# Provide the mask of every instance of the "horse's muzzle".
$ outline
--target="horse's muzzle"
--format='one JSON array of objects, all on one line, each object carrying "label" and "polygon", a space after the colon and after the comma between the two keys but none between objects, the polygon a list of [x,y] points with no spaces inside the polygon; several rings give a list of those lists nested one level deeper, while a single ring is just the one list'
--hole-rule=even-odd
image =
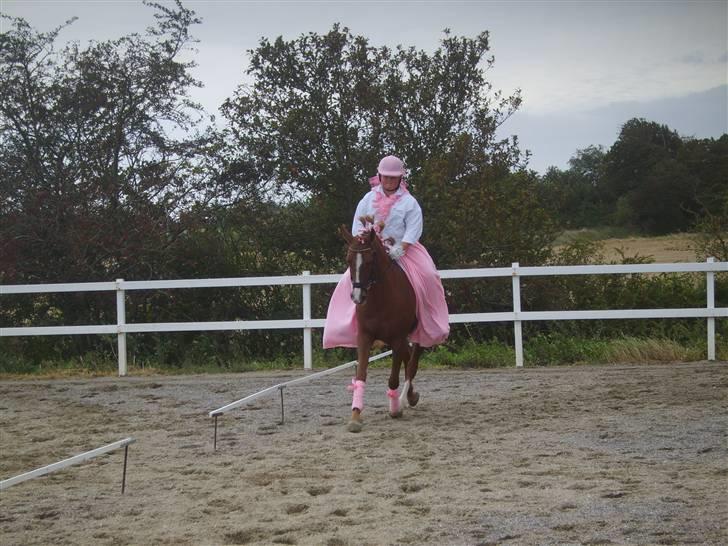
[{"label": "horse's muzzle", "polygon": [[360,283],[354,283],[354,287],[351,293],[351,298],[354,303],[358,305],[363,303],[366,299],[366,288],[362,287]]}]

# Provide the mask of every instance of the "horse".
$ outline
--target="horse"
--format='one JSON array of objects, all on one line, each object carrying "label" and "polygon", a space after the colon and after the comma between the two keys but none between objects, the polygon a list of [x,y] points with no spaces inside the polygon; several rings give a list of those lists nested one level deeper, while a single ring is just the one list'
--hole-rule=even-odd
[{"label": "horse", "polygon": [[[366,379],[370,351],[375,341],[383,342],[392,348],[393,354],[387,394],[390,400],[390,416],[394,418],[401,417],[405,398],[412,408],[418,403],[420,396],[414,389],[413,383],[423,348],[416,344],[409,348],[408,335],[417,327],[416,296],[404,270],[390,258],[382,241],[373,227],[355,237],[342,225],[339,231],[348,245],[346,260],[350,272],[353,290],[351,296],[355,309],[358,326],[357,339],[357,357],[356,380],[352,388],[355,392],[355,404],[357,384],[361,387],[361,407],[353,407],[351,419],[347,427],[350,432],[359,432],[362,428],[361,412],[363,405],[363,389]],[[405,361],[405,381],[402,393],[398,395],[400,368]]]}]

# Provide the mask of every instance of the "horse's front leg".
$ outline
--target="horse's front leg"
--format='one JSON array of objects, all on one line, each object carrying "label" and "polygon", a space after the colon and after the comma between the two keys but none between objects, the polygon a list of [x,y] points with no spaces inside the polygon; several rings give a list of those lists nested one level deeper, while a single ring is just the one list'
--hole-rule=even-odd
[{"label": "horse's front leg", "polygon": [[402,393],[400,397],[400,401],[403,405],[405,396],[410,407],[414,407],[418,403],[420,396],[414,389],[413,382],[414,379],[418,370],[419,359],[424,349],[417,344],[413,344],[409,360],[405,368],[405,382]]},{"label": "horse's front leg", "polygon": [[410,352],[406,340],[399,340],[391,344],[393,353],[392,364],[388,386],[387,396],[389,400],[389,413],[392,418],[397,418],[402,416],[402,412],[398,389],[399,385],[399,376],[401,364],[409,361]]},{"label": "horse's front leg", "polygon": [[361,418],[361,414],[364,406],[364,394],[368,369],[369,355],[373,341],[372,337],[366,334],[360,332],[357,337],[357,362],[356,377],[352,380],[352,384],[349,388],[353,395],[352,406],[352,416],[347,428],[351,432],[360,432],[363,426]]}]

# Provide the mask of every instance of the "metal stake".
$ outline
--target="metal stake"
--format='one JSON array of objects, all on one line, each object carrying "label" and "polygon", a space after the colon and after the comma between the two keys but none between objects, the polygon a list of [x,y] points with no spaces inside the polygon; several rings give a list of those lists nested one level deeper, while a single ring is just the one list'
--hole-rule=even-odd
[{"label": "metal stake", "polygon": [[217,433],[218,423],[217,418],[218,420],[218,414],[214,414],[214,451],[216,451],[217,439]]},{"label": "metal stake", "polygon": [[285,387],[281,386],[279,388],[281,400],[281,420],[280,424],[283,425],[284,423],[284,388]]},{"label": "metal stake", "polygon": [[125,447],[124,456],[123,474],[122,481],[122,488],[121,490],[122,496],[125,492],[125,482],[127,469],[128,451],[128,443]]}]

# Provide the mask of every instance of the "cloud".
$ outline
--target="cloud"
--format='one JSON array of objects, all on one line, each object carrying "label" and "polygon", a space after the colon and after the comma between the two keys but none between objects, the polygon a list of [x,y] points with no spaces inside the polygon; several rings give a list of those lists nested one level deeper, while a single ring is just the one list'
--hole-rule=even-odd
[{"label": "cloud", "polygon": [[728,51],[716,58],[711,55],[709,59],[703,51],[693,51],[681,57],[679,61],[684,64],[693,65],[700,65],[716,63],[719,64],[724,64],[728,63]]},{"label": "cloud", "polygon": [[702,51],[694,51],[687,54],[680,59],[682,63],[689,64],[701,64],[705,63],[705,57]]},{"label": "cloud", "polygon": [[641,101],[622,101],[585,111],[580,111],[565,109],[547,114],[538,114],[526,112],[518,112],[502,126],[498,134],[501,138],[513,134],[518,135],[522,148],[529,149],[532,153],[530,168],[544,174],[550,165],[563,169],[568,167],[568,160],[579,150],[592,145],[602,145],[608,148],[615,142],[624,123],[630,119],[637,117],[664,124],[684,137],[707,138],[717,138],[728,132],[728,85],[723,85],[704,91],[675,97]]}]

